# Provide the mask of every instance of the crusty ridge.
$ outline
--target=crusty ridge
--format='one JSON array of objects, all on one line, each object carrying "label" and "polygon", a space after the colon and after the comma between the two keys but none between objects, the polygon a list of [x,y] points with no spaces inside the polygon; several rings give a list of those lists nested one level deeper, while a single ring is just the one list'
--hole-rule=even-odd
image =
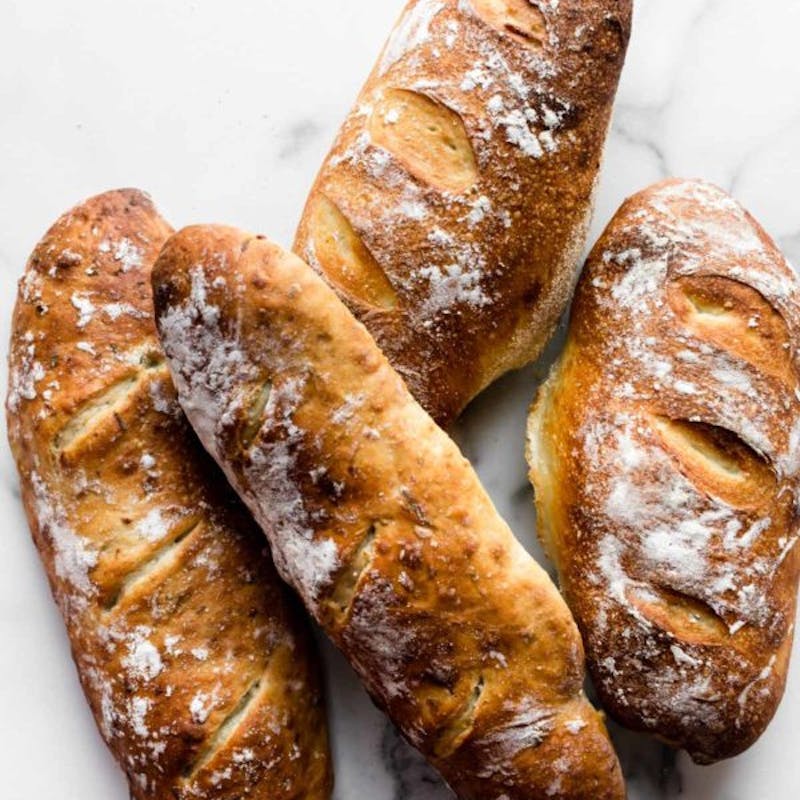
[{"label": "crusty ridge", "polygon": [[[582,696],[583,667],[580,640],[571,617],[551,581],[515,540],[455,445],[418,406],[374,342],[326,284],[300,260],[262,239],[228,227],[187,228],[168,241],[153,272],[158,326],[183,406],[198,433],[268,533],[279,569],[355,667],[375,701],[466,800],[502,797],[517,800],[546,797],[596,800],[625,796],[619,767],[600,717]],[[262,424],[253,435],[255,409]]]},{"label": "crusty ridge", "polygon": [[631,27],[632,0],[562,0],[555,2],[515,0],[412,0],[407,6],[315,181],[295,241],[294,250],[323,274],[365,324],[423,407],[444,425],[452,421],[472,397],[501,374],[535,359],[548,341],[574,287],[592,212],[594,190]]},{"label": "crusty ridge", "polygon": [[304,624],[265,553],[261,536],[200,448],[178,406],[153,326],[150,269],[170,230],[145,195],[130,189],[97,196],[63,216],[36,247],[21,283],[12,332],[8,427],[32,531],[67,626],[79,675],[103,736],[127,773],[134,798],[156,798],[328,798],[330,775],[325,726],[313,650]]},{"label": "crusty ridge", "polygon": [[791,648],[800,560],[797,507],[800,466],[800,377],[798,354],[800,282],[770,238],[739,205],[719,189],[701,182],[673,180],[650,188],[625,202],[592,252],[578,290],[566,351],[538,398],[529,422],[529,457],[544,541],[559,567],[562,585],[584,637],[590,668],[605,706],[626,725],[656,734],[704,763],[732,756],[749,747],[768,726],[783,693]]}]

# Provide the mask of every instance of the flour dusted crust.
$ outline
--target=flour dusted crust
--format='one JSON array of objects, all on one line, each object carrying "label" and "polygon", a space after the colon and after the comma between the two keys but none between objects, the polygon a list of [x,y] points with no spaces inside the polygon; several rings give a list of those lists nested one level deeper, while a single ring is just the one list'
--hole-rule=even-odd
[{"label": "flour dusted crust", "polygon": [[266,555],[262,536],[195,439],[177,403],[152,320],[150,269],[170,230],[144,194],[129,189],[96,196],[59,219],[34,251],[22,280],[12,330],[8,428],[33,535],[66,622],[80,678],[102,734],[128,776],[132,796],[138,800],[238,799],[293,800],[330,797],[330,772],[325,723],[312,645],[303,621]]},{"label": "flour dusted crust", "polygon": [[630,30],[632,0],[415,0],[408,4],[314,185],[296,239],[294,250],[326,277],[370,331],[424,408],[443,424],[452,421],[472,397],[501,374],[535,359],[549,339],[573,289],[593,207],[593,193]]},{"label": "flour dusted crust", "polygon": [[583,655],[579,635],[564,603],[549,578],[515,540],[456,446],[418,405],[367,332],[316,273],[296,257],[265,241],[229,227],[188,227],[167,242],[154,270],[157,324],[183,407],[198,433],[269,536],[277,566],[360,675],[372,697],[465,800],[616,799],[624,797],[623,778],[600,716],[583,697]]},{"label": "flour dusted crust", "polygon": [[651,732],[687,750],[701,763],[732,756],[749,747],[769,724],[783,693],[791,648],[800,560],[798,548],[798,476],[800,469],[800,390],[797,347],[800,334],[800,287],[794,272],[759,225],[731,197],[705,183],[673,180],[653,187],[625,202],[593,251],[578,289],[566,352],[538,397],[529,422],[529,457],[544,541],[559,568],[563,589],[583,634],[591,671],[605,706],[626,725]]}]

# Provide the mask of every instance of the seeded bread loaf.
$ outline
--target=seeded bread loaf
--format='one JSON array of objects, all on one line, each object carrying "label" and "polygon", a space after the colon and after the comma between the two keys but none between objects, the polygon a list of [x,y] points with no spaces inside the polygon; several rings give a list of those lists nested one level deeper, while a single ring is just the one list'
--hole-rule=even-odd
[{"label": "seeded bread loaf", "polygon": [[330,763],[315,655],[302,615],[289,597],[265,551],[263,537],[191,432],[177,402],[152,321],[151,266],[170,230],[145,195],[131,189],[97,196],[63,216],[36,247],[21,283],[12,332],[8,427],[31,528],[68,630],[80,678],[102,735],[128,776],[132,797],[142,800],[212,799],[321,800],[330,796]]},{"label": "seeded bread loaf", "polygon": [[443,425],[453,420],[473,396],[501,374],[535,359],[548,341],[573,289],[591,216],[594,190],[630,31],[632,0],[413,0],[407,6],[320,173],[310,195],[293,248],[324,275],[370,331],[421,404]]},{"label": "seeded bread loaf", "polygon": [[782,696],[790,656],[800,562],[797,509],[800,467],[800,421],[798,345],[800,338],[800,288],[797,277],[764,231],[736,202],[715,187],[693,181],[672,181],[650,188],[625,203],[591,254],[577,293],[566,351],[541,392],[529,420],[528,449],[543,541],[558,566],[562,588],[581,628],[593,677],[605,707],[622,722],[687,749],[697,761],[708,762],[735,755],[750,746],[768,725]]},{"label": "seeded bread loaf", "polygon": [[414,400],[371,337],[309,266],[271,243],[229,227],[188,227],[167,242],[154,269],[157,324],[182,403],[194,427],[269,536],[276,565],[360,675],[374,700],[466,800],[611,799],[625,796],[619,767],[600,716],[582,695],[584,668],[580,639],[569,612],[548,576],[523,549],[495,510],[466,459]]}]

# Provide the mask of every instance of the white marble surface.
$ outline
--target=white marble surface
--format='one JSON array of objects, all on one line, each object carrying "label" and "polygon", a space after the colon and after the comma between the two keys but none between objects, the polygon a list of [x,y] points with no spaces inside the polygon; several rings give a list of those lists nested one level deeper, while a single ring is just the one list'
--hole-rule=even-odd
[{"label": "white marble surface", "polygon": [[[87,0],[68,4],[45,0],[0,0],[0,337],[5,345],[16,280],[35,241],[61,212],[85,196],[113,187],[133,185],[148,189],[172,222],[225,221],[260,230],[287,244],[316,169],[400,7],[402,0],[168,0]],[[635,29],[604,172],[593,237],[627,194],[670,174],[708,177],[730,190],[756,214],[796,262],[800,261],[800,217],[796,190],[800,183],[800,59],[795,55],[800,3],[792,0],[638,0]],[[127,796],[123,778],[99,741],[71,665],[67,643],[21,512],[14,472],[3,434],[0,456],[0,701],[0,769],[3,799],[121,800]],[[800,728],[800,650],[797,646],[786,697],[770,730],[748,754],[726,764],[703,769],[640,737],[614,730],[630,781],[631,800],[680,797],[689,800],[777,800],[797,796]],[[443,800],[452,796],[373,709],[347,667],[326,646],[337,770],[336,800]],[[533,512],[522,455],[522,426],[542,365],[502,380],[472,406],[460,427],[459,439],[515,533],[536,553]]]}]

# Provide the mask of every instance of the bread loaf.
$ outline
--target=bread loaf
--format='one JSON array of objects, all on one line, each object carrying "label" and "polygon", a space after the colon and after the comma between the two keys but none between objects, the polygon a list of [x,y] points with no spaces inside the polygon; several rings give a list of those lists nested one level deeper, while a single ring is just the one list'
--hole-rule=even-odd
[{"label": "bread loaf", "polygon": [[13,322],[8,427],[33,535],[66,623],[81,681],[103,737],[128,775],[132,797],[142,800],[210,799],[321,800],[329,797],[331,777],[324,716],[313,648],[303,620],[265,552],[262,536],[194,437],[180,410],[154,331],[150,277],[153,261],[170,230],[144,194],[128,189],[93,198],[58,220],[34,251],[23,278]]},{"label": "bread loaf", "polygon": [[264,240],[229,227],[188,227],[167,241],[154,270],[157,324],[182,403],[195,429],[270,537],[276,565],[359,674],[377,704],[442,773],[460,797],[470,800],[606,799],[625,796],[619,767],[600,716],[582,695],[584,668],[580,638],[567,608],[546,573],[528,556],[496,511],[465,458],[415,401],[372,339],[331,290],[303,261]]},{"label": "bread loaf", "polygon": [[322,272],[375,338],[421,404],[443,425],[453,420],[471,398],[501,374],[535,359],[550,337],[572,291],[586,237],[614,97],[630,34],[632,0],[412,0],[407,6],[311,190],[294,246],[295,252]]},{"label": "bread loaf", "polygon": [[558,566],[562,587],[583,634],[591,672],[605,707],[623,723],[687,749],[698,762],[709,762],[742,752],[764,731],[782,696],[791,648],[800,561],[798,547],[798,472],[800,468],[800,388],[797,350],[800,333],[800,288],[797,277],[760,226],[734,200],[710,185],[690,181],[668,181],[627,200],[592,252],[578,290],[565,354],[539,395],[529,422],[528,449],[543,541]]}]

